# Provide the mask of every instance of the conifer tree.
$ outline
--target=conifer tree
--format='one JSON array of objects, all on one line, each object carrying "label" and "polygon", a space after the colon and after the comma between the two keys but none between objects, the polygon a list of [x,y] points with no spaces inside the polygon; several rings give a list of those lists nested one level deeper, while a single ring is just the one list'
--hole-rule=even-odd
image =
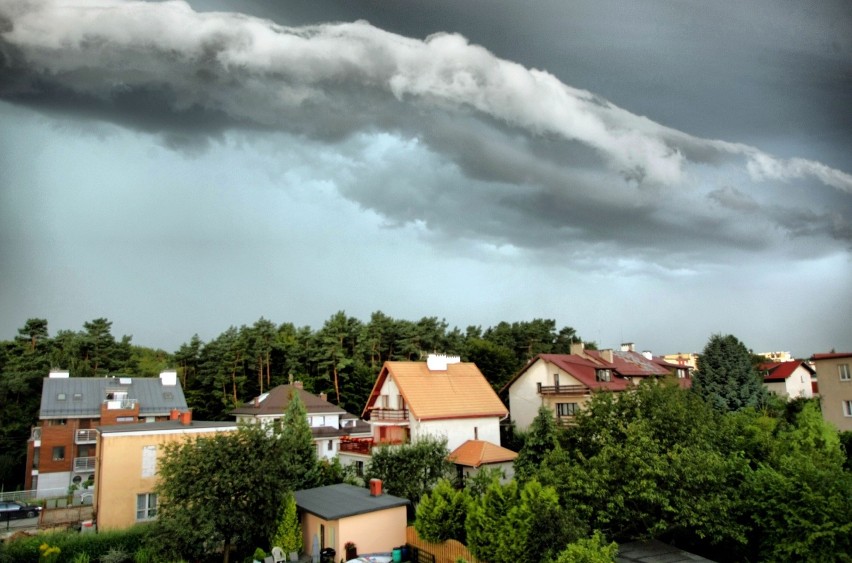
[{"label": "conifer tree", "polygon": [[718,334],[711,337],[698,361],[698,369],[694,376],[692,389],[715,409],[721,412],[736,411],[749,407],[758,407],[764,404],[768,395],[761,377],[754,367],[751,354],[744,344],[732,335],[723,336]]},{"label": "conifer tree", "polygon": [[277,530],[272,538],[271,545],[279,547],[286,553],[293,552],[301,552],[303,546],[302,533],[298,518],[297,509],[295,498],[292,493],[288,493],[284,499],[282,516],[279,521]]}]

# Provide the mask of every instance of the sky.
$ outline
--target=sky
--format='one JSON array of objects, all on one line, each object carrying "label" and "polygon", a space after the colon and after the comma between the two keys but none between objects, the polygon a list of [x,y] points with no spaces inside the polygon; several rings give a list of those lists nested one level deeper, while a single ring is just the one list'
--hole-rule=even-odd
[{"label": "sky", "polygon": [[102,316],[113,322],[113,335],[132,335],[134,344],[174,351],[196,333],[206,342],[227,329],[264,318],[318,329],[338,310],[366,322],[375,310],[407,321],[433,315],[461,328],[548,317],[604,348],[628,342],[655,353],[700,352],[712,334],[733,334],[756,352],[789,351],[798,356],[852,347],[852,3],[842,0],[817,2],[660,0],[422,1],[233,1],[1,0],[0,19],[0,339],[11,339],[30,317],[48,318],[51,334]]}]

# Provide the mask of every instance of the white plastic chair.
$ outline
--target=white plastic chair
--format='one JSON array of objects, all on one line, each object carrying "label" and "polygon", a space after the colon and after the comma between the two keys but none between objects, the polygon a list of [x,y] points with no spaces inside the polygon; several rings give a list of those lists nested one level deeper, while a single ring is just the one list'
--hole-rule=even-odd
[{"label": "white plastic chair", "polygon": [[272,553],[273,562],[278,563],[286,561],[284,553],[281,547],[272,547],[271,553]]}]

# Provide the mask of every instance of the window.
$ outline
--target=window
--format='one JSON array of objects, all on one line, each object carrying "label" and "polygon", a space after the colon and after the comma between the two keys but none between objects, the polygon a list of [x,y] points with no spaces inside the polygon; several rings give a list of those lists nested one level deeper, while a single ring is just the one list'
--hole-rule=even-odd
[{"label": "window", "polygon": [[51,426],[65,426],[67,423],[67,419],[52,419],[47,422]]},{"label": "window", "polygon": [[141,477],[153,477],[156,473],[156,446],[152,445],[143,446],[142,451],[142,469]]},{"label": "window", "polygon": [[117,423],[130,423],[135,422],[135,418],[133,417],[124,416],[120,417],[117,417],[116,420]]},{"label": "window", "polygon": [[478,427],[474,427],[474,440],[479,440],[478,431]]},{"label": "window", "polygon": [[356,461],[355,464],[355,471],[357,476],[362,477],[363,477],[364,473],[364,462],[362,461]]},{"label": "window", "polygon": [[843,402],[843,412],[844,416],[848,417],[852,417],[852,400],[846,400],[844,401]]},{"label": "window", "polygon": [[148,520],[155,518],[157,514],[157,493],[145,493],[137,495],[137,506],[136,519],[137,521]]},{"label": "window", "polygon": [[167,400],[172,400],[174,397],[172,392],[163,392],[163,398]]},{"label": "window", "polygon": [[327,443],[327,450],[329,451],[333,451],[333,440],[328,440]]},{"label": "window", "polygon": [[65,401],[66,399],[66,394],[64,393],[61,393],[57,394],[57,400],[60,401]]},{"label": "window", "polygon": [[578,403],[557,403],[557,415],[561,417],[568,416],[573,416],[577,413],[578,409]]},{"label": "window", "polygon": [[82,401],[82,393],[74,393],[73,396],[73,400],[76,401]]},{"label": "window", "polygon": [[611,381],[611,370],[607,369],[601,369],[596,371],[596,380],[602,382],[607,382]]},{"label": "window", "polygon": [[52,459],[55,461],[60,461],[65,459],[65,446],[54,446],[52,450]]},{"label": "window", "polygon": [[848,364],[839,364],[838,367],[839,377],[841,381],[850,381],[850,373]]}]

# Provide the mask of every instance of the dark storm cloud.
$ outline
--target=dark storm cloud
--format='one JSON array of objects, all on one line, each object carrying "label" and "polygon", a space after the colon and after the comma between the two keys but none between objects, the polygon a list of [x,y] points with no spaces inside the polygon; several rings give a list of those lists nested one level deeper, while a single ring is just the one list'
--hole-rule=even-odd
[{"label": "dark storm cloud", "polygon": [[[416,162],[388,161],[383,169],[361,170],[354,180],[337,182],[342,194],[393,223],[423,222],[433,233],[556,252],[596,244],[657,260],[671,253],[713,253],[727,248],[763,250],[791,237],[810,238],[820,253],[849,244],[852,176],[809,158],[780,159],[747,144],[698,138],[627,111],[590,92],[567,85],[548,72],[525,67],[501,58],[455,34],[438,33],[421,40],[391,33],[364,22],[287,27],[236,13],[197,13],[183,2],[144,3],[103,1],[99,3],[15,2],[0,9],[1,97],[11,102],[83,118],[105,119],[140,131],[160,133],[171,146],[198,146],[230,129],[276,130],[342,146],[355,135],[389,133],[402,142],[417,142],[416,156],[435,164],[412,177]],[[795,211],[776,202],[777,195],[797,186],[816,186],[810,196],[831,192],[830,198],[801,198]],[[748,225],[739,216],[746,211],[752,215]],[[734,176],[738,188],[727,187]]]}]

